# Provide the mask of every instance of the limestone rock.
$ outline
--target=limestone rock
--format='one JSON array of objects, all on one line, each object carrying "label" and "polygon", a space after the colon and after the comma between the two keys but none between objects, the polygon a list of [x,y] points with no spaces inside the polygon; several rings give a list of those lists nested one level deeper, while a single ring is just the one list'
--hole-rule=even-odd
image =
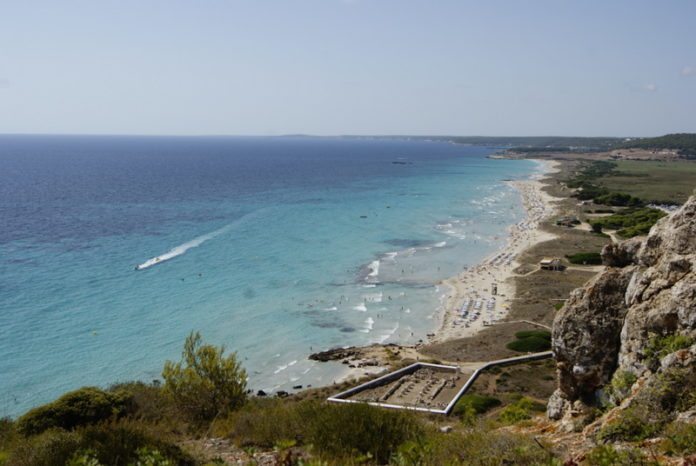
[{"label": "limestone rock", "polygon": [[696,358],[696,347],[675,352],[657,361],[646,352],[654,338],[678,335],[696,340],[696,197],[692,197],[679,210],[658,222],[644,239],[634,239],[606,246],[602,252],[603,261],[607,268],[582,288],[575,290],[555,319],[552,334],[552,347],[558,366],[559,387],[549,401],[547,413],[550,418],[566,420],[575,413],[584,411],[577,406],[591,406],[597,403],[603,386],[608,384],[617,370],[630,372],[639,377],[643,377],[648,385],[653,374],[674,366],[690,366]]}]

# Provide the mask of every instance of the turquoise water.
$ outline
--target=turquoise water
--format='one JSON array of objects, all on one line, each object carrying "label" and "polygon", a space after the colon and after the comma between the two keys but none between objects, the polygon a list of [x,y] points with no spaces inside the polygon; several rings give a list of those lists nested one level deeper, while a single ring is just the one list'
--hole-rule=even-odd
[{"label": "turquoise water", "polygon": [[[329,383],[340,375],[341,367],[308,361],[308,353],[337,346],[385,342],[416,342],[435,329],[442,296],[436,283],[475,263],[503,245],[507,227],[522,218],[519,195],[502,180],[528,177],[540,168],[533,162],[485,158],[495,149],[425,141],[312,138],[196,138],[4,137],[0,137],[0,274],[0,415],[13,415],[73,388],[136,379],[148,381],[158,378],[165,359],[178,359],[186,334],[199,329],[205,340],[237,351],[249,373],[251,387],[268,391]],[[138,264],[153,265],[136,271]]]}]

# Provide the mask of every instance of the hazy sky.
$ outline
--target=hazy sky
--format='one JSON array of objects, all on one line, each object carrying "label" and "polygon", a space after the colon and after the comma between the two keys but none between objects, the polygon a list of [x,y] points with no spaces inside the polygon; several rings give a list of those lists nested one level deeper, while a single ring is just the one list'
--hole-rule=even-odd
[{"label": "hazy sky", "polygon": [[101,0],[3,0],[0,4],[0,133],[203,134],[445,134],[468,135],[598,135],[643,136],[682,131],[696,131],[696,0],[467,1],[463,0]]}]

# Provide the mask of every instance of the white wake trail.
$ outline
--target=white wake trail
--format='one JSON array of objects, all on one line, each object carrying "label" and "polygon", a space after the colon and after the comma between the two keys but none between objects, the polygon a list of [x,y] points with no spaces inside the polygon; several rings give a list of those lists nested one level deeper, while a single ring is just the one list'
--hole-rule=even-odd
[{"label": "white wake trail", "polygon": [[136,270],[142,270],[161,263],[186,253],[189,249],[197,247],[205,242],[218,236],[224,233],[230,229],[232,225],[228,225],[215,231],[201,236],[173,248],[169,251],[159,256],[151,258],[135,267]]}]

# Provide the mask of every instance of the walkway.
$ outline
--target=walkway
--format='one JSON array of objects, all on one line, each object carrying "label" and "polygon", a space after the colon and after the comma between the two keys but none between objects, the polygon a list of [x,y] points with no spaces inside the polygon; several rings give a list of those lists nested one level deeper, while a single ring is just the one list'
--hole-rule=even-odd
[{"label": "walkway", "polygon": [[417,363],[390,373],[328,398],[328,402],[355,403],[364,401],[351,400],[347,398],[366,389],[374,387],[383,383],[388,383],[398,379],[401,375],[413,372],[415,366],[428,366],[448,368],[454,370],[458,369],[467,372],[473,371],[469,378],[444,409],[435,409],[420,407],[373,402],[367,402],[371,405],[395,409],[403,409],[449,415],[458,401],[471,387],[483,371],[494,367],[552,358],[554,354],[550,351],[543,352],[484,362],[461,363],[455,366],[446,366],[424,363]]}]

